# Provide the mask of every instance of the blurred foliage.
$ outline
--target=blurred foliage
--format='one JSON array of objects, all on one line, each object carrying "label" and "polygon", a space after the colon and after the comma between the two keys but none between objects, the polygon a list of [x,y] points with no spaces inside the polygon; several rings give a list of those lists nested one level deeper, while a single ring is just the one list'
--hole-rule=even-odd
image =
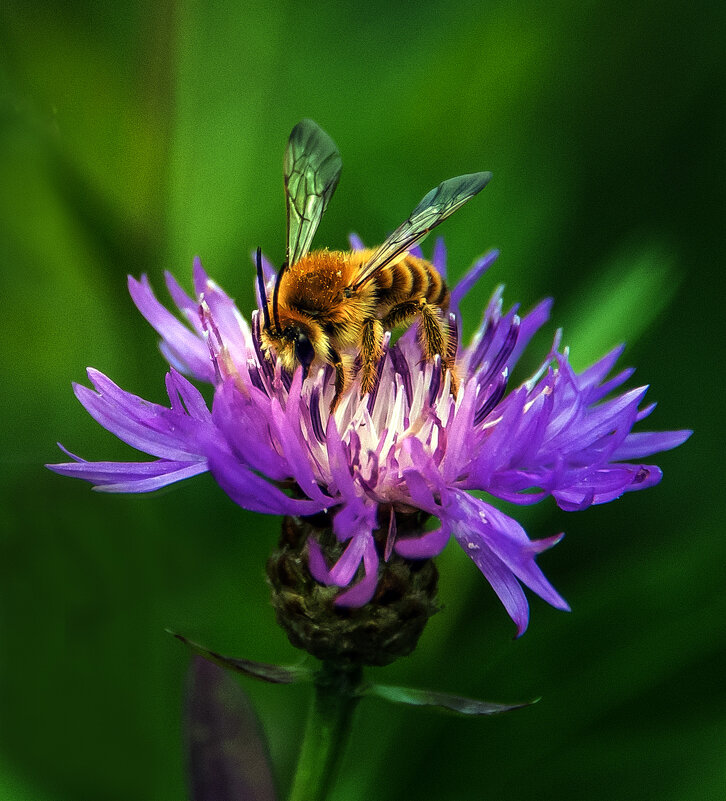
[{"label": "blurred foliage", "polygon": [[[362,703],[336,799],[604,799],[634,797],[697,801],[722,797],[726,786],[726,657],[723,510],[717,487],[724,431],[719,378],[723,358],[722,289],[726,6],[715,2],[611,2],[391,4],[218,2],[30,3],[7,0],[0,23],[0,253],[4,269],[0,413],[2,524],[0,543],[0,799],[177,801],[185,796],[180,727],[186,652],[163,628],[179,630],[226,653],[275,663],[297,658],[274,621],[262,572],[278,523],[238,510],[207,476],[150,497],[102,496],[42,469],[57,458],[56,439],[90,459],[127,458],[130,450],[92,423],[68,387],[90,363],[131,391],[161,402],[164,367],[152,333],[125,294],[125,274],[148,272],[157,287],[166,267],[187,281],[194,253],[247,311],[253,302],[249,252],[259,244],[279,263],[284,252],[283,147],[295,121],[309,115],[330,132],[343,153],[343,178],[316,241],[340,248],[351,229],[373,244],[403,219],[427,189],[453,174],[491,168],[495,181],[444,226],[453,278],[490,245],[504,254],[464,307],[469,332],[495,283],[507,281],[506,300],[531,305],[547,293],[556,297],[552,327],[535,341],[526,370],[537,362],[559,324],[579,367],[621,340],[659,404],[652,426],[697,430],[689,444],[658,459],[666,474],[660,487],[572,517],[548,505],[517,511],[532,537],[567,530],[568,538],[539,562],[574,609],[568,616],[534,599],[530,629],[520,640],[487,584],[459,551],[451,547],[440,558],[442,612],[433,619],[415,655],[379,672],[378,680],[496,699],[543,697],[533,708],[489,720],[466,720],[369,700]],[[268,733],[280,787],[288,783],[299,743],[308,688],[248,686]],[[714,477],[717,505],[704,498],[704,475]]]}]

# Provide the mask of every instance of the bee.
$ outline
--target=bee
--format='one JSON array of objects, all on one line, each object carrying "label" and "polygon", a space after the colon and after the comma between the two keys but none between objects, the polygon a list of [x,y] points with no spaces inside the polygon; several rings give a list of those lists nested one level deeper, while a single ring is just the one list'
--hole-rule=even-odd
[{"label": "bee", "polygon": [[291,373],[301,364],[305,380],[313,363],[331,364],[335,372],[335,394],[330,407],[331,414],[358,373],[362,396],[375,387],[384,333],[419,318],[418,338],[425,360],[440,358],[442,371],[451,371],[451,393],[456,394],[455,350],[446,316],[451,294],[444,280],[431,263],[408,252],[440,223],[485,187],[492,175],[487,171],[451,178],[427,193],[405,221],[376,249],[347,252],[324,250],[309,251],[314,235],[338,183],[343,162],[334,141],[312,120],[305,119],[293,127],[284,157],[284,178],[287,212],[287,256],[275,279],[270,299],[266,294],[259,247],[257,251],[257,279],[262,308],[261,345],[268,358],[274,353],[284,369]]}]

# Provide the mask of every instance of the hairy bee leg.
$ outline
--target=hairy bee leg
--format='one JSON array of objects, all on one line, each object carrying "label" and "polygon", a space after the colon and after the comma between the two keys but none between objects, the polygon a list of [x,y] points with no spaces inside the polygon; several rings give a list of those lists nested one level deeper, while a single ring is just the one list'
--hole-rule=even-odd
[{"label": "hairy bee leg", "polygon": [[421,321],[419,329],[419,340],[427,360],[432,361],[436,355],[440,356],[443,365],[447,366],[447,353],[445,333],[440,320],[433,310],[432,306],[421,298],[418,302]]},{"label": "hairy bee leg", "polygon": [[382,321],[383,326],[387,330],[391,330],[399,326],[405,325],[413,319],[419,311],[419,301],[406,301],[393,307]]},{"label": "hairy bee leg", "polygon": [[421,323],[418,334],[419,340],[426,361],[433,361],[437,354],[441,358],[442,372],[449,370],[451,377],[451,392],[455,395],[458,390],[458,379],[456,375],[454,361],[451,357],[452,348],[447,346],[447,332],[435,311],[435,307],[428,303],[424,298],[413,301],[406,301],[393,308],[382,322],[386,328],[393,328],[407,322],[417,315],[420,315]]},{"label": "hairy bee leg", "polygon": [[382,322],[376,318],[370,318],[364,322],[362,333],[360,354],[361,358],[361,396],[373,390],[377,377],[377,368],[382,352],[381,346],[384,330]]},{"label": "hairy bee leg", "polygon": [[436,355],[440,356],[443,365],[448,365],[448,360],[445,333],[441,323],[432,306],[425,299],[421,298],[414,301],[406,301],[393,308],[383,321],[384,327],[388,329],[407,323],[414,317],[419,315],[421,319],[421,325],[419,329],[419,339],[426,361],[432,361]]},{"label": "hairy bee leg", "polygon": [[349,383],[348,371],[344,362],[339,353],[334,349],[331,346],[328,351],[328,358],[335,370],[335,394],[330,406],[331,415],[336,409],[342,395]]}]

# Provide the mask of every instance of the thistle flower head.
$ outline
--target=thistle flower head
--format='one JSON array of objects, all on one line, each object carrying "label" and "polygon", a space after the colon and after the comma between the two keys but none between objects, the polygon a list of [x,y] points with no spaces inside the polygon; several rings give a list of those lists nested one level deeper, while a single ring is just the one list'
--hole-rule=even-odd
[{"label": "thistle flower head", "polygon": [[[537,554],[557,543],[562,535],[531,541],[520,524],[493,504],[494,498],[527,506],[551,496],[564,511],[580,510],[659,483],[662,471],[639,460],[684,442],[689,431],[633,433],[633,426],[652,412],[654,404],[641,408],[646,386],[617,394],[632,372],[626,369],[609,378],[622,349],[618,347],[583,372],[574,371],[558,334],[533,377],[512,388],[510,374],[533,335],[548,319],[551,303],[548,299],[521,317],[515,307],[504,311],[501,288],[496,290],[468,347],[459,347],[456,362],[461,385],[455,398],[450,391],[450,377],[437,362],[424,361],[412,327],[394,343],[387,334],[375,389],[361,399],[357,381],[330,414],[335,379],[329,366],[313,369],[304,381],[300,367],[291,376],[261,344],[259,312],[247,323],[231,299],[208,277],[197,259],[194,266],[195,298],[189,297],[170,274],[165,279],[184,324],[158,302],[146,278],[128,280],[135,305],[161,336],[161,349],[171,366],[166,379],[170,408],[150,403],[124,391],[99,372],[88,370],[93,389],[75,386],[77,398],[101,425],[155,460],[136,462],[87,462],[71,454],[73,462],[48,466],[59,473],[86,479],[105,492],[146,492],[208,470],[234,502],[251,511],[305,518],[326,513],[339,546],[333,562],[313,535],[307,541],[308,568],[317,583],[339,589],[334,602],[340,607],[362,607],[374,597],[384,565],[394,554],[407,560],[426,560],[439,554],[452,536],[487,579],[521,632],[527,628],[529,610],[522,584],[559,609],[569,608],[535,563]],[[494,251],[480,259],[453,291],[449,322],[458,343],[458,303],[496,258]],[[430,531],[399,530],[399,516],[421,512],[439,521]],[[215,386],[211,412],[197,389],[181,373]],[[439,273],[445,273],[445,250],[438,241],[432,259]]]}]

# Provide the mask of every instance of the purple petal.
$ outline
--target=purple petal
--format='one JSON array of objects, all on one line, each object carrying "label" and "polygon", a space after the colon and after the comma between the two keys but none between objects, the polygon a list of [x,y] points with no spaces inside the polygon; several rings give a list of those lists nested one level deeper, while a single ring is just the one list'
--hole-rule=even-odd
[{"label": "purple petal", "polygon": [[614,431],[621,429],[623,438],[634,423],[638,405],[647,391],[647,387],[640,387],[622,395],[609,402],[601,404],[593,409],[576,425],[568,425],[551,438],[547,445],[550,449],[565,453],[576,450]]},{"label": "purple petal", "polygon": [[310,572],[315,580],[327,586],[334,584],[331,575],[330,570],[327,566],[322,550],[319,544],[313,537],[309,537],[307,541],[308,549],[308,561]]},{"label": "purple petal", "polygon": [[166,285],[170,295],[176,306],[195,330],[198,336],[203,336],[203,332],[199,316],[199,299],[193,299],[186,293],[173,275],[169,271],[165,271],[164,275]]},{"label": "purple petal", "polygon": [[300,408],[300,392],[302,384],[302,368],[298,367],[295,373],[288,397],[287,407],[284,412],[277,397],[272,399],[270,409],[270,420],[279,440],[283,445],[287,462],[290,467],[291,475],[302,491],[312,499],[323,502],[326,506],[334,505],[332,499],[322,493],[312,468],[310,455],[305,446],[305,438],[300,426],[301,413]]},{"label": "purple petal", "polygon": [[431,488],[426,480],[418,470],[410,469],[404,471],[404,479],[406,483],[410,497],[416,507],[425,511],[432,515],[436,515],[440,512],[441,508],[436,502]]},{"label": "purple petal", "polygon": [[364,578],[351,588],[338,596],[335,600],[335,605],[345,607],[359,607],[369,602],[373,596],[377,585],[379,560],[373,539],[369,536],[363,555],[363,561],[365,573]]},{"label": "purple petal", "polygon": [[165,381],[168,395],[173,405],[177,396],[185,406],[178,410],[183,413],[185,411],[193,418],[205,423],[211,422],[211,414],[200,391],[176,370],[172,369],[167,375]]},{"label": "purple petal", "polygon": [[[182,412],[169,409],[142,399],[122,390],[104,375],[90,367],[87,374],[98,392],[93,391],[81,385],[75,384],[74,389],[77,398],[96,421],[123,441],[140,451],[162,458],[174,460],[183,460],[190,455],[199,455],[204,432],[212,436],[212,423],[206,426]],[[177,373],[179,382],[185,380]]]},{"label": "purple petal", "polygon": [[578,375],[578,384],[580,389],[584,390],[600,384],[610,372],[625,349],[625,345],[619,345],[613,349],[603,357]]},{"label": "purple petal", "polygon": [[206,462],[202,461],[193,462],[162,460],[147,462],[89,462],[76,458],[76,462],[45,465],[47,468],[59,474],[86,480],[94,484],[98,490],[110,492],[148,492],[191,476],[206,472],[207,468]]},{"label": "purple petal", "polygon": [[454,535],[468,555],[476,562],[484,560],[491,570],[490,560],[485,559],[485,554],[480,557],[480,552],[488,550],[517,578],[554,607],[567,610],[568,605],[547,580],[534,561],[535,554],[559,541],[560,535],[537,542],[531,542],[522,528],[517,522],[488,504],[457,490],[453,490],[451,503],[447,505],[448,519]]},{"label": "purple petal", "polygon": [[528,396],[526,387],[521,387],[508,395],[498,408],[501,416],[496,424],[489,429],[483,445],[479,450],[470,466],[468,484],[472,488],[486,489],[496,471],[511,468],[511,455],[513,447],[521,445],[518,438],[518,428]]},{"label": "purple petal", "polygon": [[351,233],[349,236],[349,243],[352,251],[360,251],[366,249],[364,244],[360,237],[355,233]]},{"label": "purple petal", "polygon": [[443,551],[449,540],[451,535],[450,529],[443,525],[433,531],[427,532],[418,537],[412,537],[400,538],[396,540],[395,547],[396,552],[405,558],[422,559],[432,558],[438,555]]},{"label": "purple petal", "polygon": [[372,535],[372,531],[377,527],[377,507],[373,505],[366,505],[360,495],[356,495],[351,498],[346,499],[346,501],[336,514],[333,523],[333,528],[338,540],[344,542],[352,538],[366,538]]},{"label": "purple petal", "polygon": [[[262,267],[265,284],[268,284],[276,279],[277,270],[273,263],[262,252],[261,257]],[[256,266],[256,252],[253,251],[252,258]]]},{"label": "purple petal", "polygon": [[194,281],[196,290],[200,298],[203,297],[209,308],[223,345],[227,348],[235,363],[244,363],[252,346],[250,328],[240,314],[231,298],[213,281],[209,278],[203,268],[198,256],[194,258]]},{"label": "purple petal", "polygon": [[568,604],[554,589],[534,561],[534,554],[553,546],[562,539],[560,534],[533,543],[529,540],[520,524],[494,507],[479,501],[486,517],[479,531],[483,539],[495,555],[499,557],[517,578],[555,608],[569,610]]},{"label": "purple petal", "polygon": [[94,489],[99,492],[118,493],[144,493],[152,491],[208,471],[207,462],[189,462],[174,472],[166,472],[161,475],[145,479],[131,478],[122,482],[95,485]]},{"label": "purple petal", "polygon": [[431,260],[433,265],[442,278],[446,279],[447,267],[447,253],[443,237],[437,237],[434,246]]},{"label": "purple petal", "polygon": [[[312,538],[308,539],[309,549],[309,565],[311,573],[316,580],[327,585],[347,586],[353,579],[361,563],[364,563],[365,577],[350,590],[336,598],[335,605],[352,606],[359,606],[368,602],[372,596],[377,582],[377,572],[379,561],[370,527],[363,525],[352,535],[346,548],[333,567],[328,569],[319,544]],[[334,521],[338,524],[339,512]]]},{"label": "purple petal", "polygon": [[291,477],[292,470],[286,458],[277,451],[272,436],[270,417],[270,400],[265,394],[250,385],[245,396],[238,390],[233,380],[227,380],[216,390],[213,407],[213,421],[224,437],[226,442],[238,459],[249,467],[275,481],[284,481]]},{"label": "purple petal", "polygon": [[510,569],[486,547],[479,547],[473,550],[468,546],[478,546],[477,542],[464,540],[462,546],[467,554],[474,562],[483,574],[504,606],[506,611],[515,623],[517,630],[517,637],[521,636],[527,629],[529,618],[529,606],[524,592],[519,582]]},{"label": "purple petal", "polygon": [[452,311],[456,312],[460,302],[484,273],[490,268],[499,255],[499,250],[491,250],[475,262],[466,274],[457,284],[451,292],[451,301],[450,306]]},{"label": "purple petal", "polygon": [[622,460],[639,459],[660,452],[672,449],[684,443],[692,434],[692,430],[679,430],[675,431],[630,433],[614,453],[612,458],[618,461]]},{"label": "purple petal", "polygon": [[660,469],[654,466],[646,465],[615,464],[610,466],[588,471],[586,476],[581,480],[551,492],[558,505],[565,511],[579,511],[590,505],[602,504],[616,499],[626,492],[649,488],[660,482],[662,475]]},{"label": "purple petal", "polygon": [[652,402],[641,409],[638,413],[636,418],[636,422],[640,422],[648,417],[655,409],[657,405],[657,402]]},{"label": "purple petal", "polygon": [[148,278],[144,275],[139,282],[130,275],[128,279],[129,293],[140,312],[163,339],[167,348],[175,357],[177,362],[186,365],[188,372],[200,380],[212,382],[214,378],[214,372],[206,343],[186,327],[157,300],[148,282]]},{"label": "purple petal", "polygon": [[217,448],[210,451],[208,455],[209,470],[226,494],[238,505],[251,511],[269,514],[294,515],[311,515],[321,511],[325,508],[324,504],[308,500],[299,500],[290,497],[261,477],[255,474],[231,455],[223,453],[221,449]]},{"label": "purple petal", "polygon": [[391,506],[389,516],[389,526],[384,551],[384,561],[388,562],[392,553],[393,552],[397,537],[397,526],[396,517],[393,506]]},{"label": "purple petal", "polygon": [[333,584],[337,584],[340,587],[347,587],[352,580],[362,560],[368,544],[369,537],[363,535],[352,538],[338,560],[330,571],[330,579]]},{"label": "purple petal", "polygon": [[474,381],[472,380],[467,387],[453,421],[449,426],[447,432],[448,441],[446,454],[442,466],[442,473],[444,481],[449,485],[453,485],[458,478],[463,465],[470,459],[468,443],[473,429],[473,423],[477,405],[477,396],[474,390]]},{"label": "purple petal", "polygon": [[542,301],[532,310],[521,319],[517,340],[513,350],[507,361],[507,367],[511,370],[516,365],[531,339],[538,330],[548,321],[553,303],[552,298],[547,298]]},{"label": "purple petal", "polygon": [[333,481],[338,492],[348,499],[357,497],[357,493],[349,469],[346,456],[334,417],[331,413],[328,419],[326,430],[326,436],[329,462]]},{"label": "purple petal", "polygon": [[626,382],[635,372],[635,368],[626,368],[611,379],[601,384],[600,386],[591,388],[586,395],[588,404],[592,404],[605,397]]}]

